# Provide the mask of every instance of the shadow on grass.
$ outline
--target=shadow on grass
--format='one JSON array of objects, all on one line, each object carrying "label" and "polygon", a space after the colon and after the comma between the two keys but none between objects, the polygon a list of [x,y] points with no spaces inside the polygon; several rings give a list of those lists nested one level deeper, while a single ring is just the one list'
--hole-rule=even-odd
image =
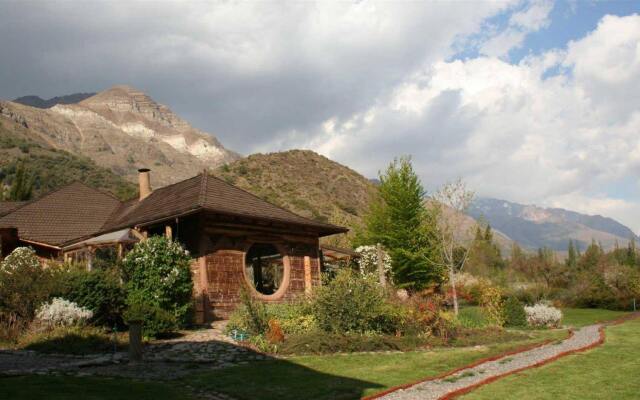
[{"label": "shadow on grass", "polygon": [[[92,378],[68,378],[69,385],[32,385],[28,398],[74,398],[125,399],[129,398],[124,391],[109,389],[114,387],[114,377],[126,389],[130,383],[136,381],[138,395],[145,393],[145,387],[152,393],[157,393],[158,383],[173,380],[194,388],[198,392],[215,392],[227,394],[235,399],[279,399],[358,399],[367,392],[384,388],[380,384],[338,375],[313,369],[289,360],[281,359],[255,351],[249,348],[222,341],[212,340],[202,342],[179,340],[170,342],[162,342],[145,346],[145,360],[139,364],[110,364],[81,371],[97,376]],[[44,336],[28,345],[27,349],[50,353],[83,354],[108,353],[114,350],[113,343],[107,335],[68,333],[64,335]],[[77,384],[79,379],[86,379],[96,396],[87,396],[87,388]],[[117,347],[118,351],[126,350],[125,342],[120,342]],[[169,391],[161,398],[174,399]],[[12,396],[10,398],[19,400],[26,397]],[[10,391],[4,394],[14,394]]]}]

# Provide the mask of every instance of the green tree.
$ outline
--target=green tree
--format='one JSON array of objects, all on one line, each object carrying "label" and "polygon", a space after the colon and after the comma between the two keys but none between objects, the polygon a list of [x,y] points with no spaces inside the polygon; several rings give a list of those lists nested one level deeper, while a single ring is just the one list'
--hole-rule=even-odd
[{"label": "green tree", "polygon": [[391,256],[393,281],[399,286],[419,290],[432,284],[441,282],[443,277],[442,268],[433,262],[439,258],[437,226],[437,208],[425,208],[425,191],[413,168],[409,157],[402,157],[393,161],[384,173],[379,176],[380,182],[378,194],[365,218],[365,228],[359,241],[368,244],[381,243]]},{"label": "green tree", "polygon": [[574,245],[573,240],[570,239],[568,247],[568,256],[566,260],[566,263],[567,267],[574,268],[577,266],[577,254],[576,249]]},{"label": "green tree", "polygon": [[18,165],[14,179],[9,190],[9,200],[14,201],[21,201],[30,200],[32,195],[34,182],[33,177],[28,174],[24,165],[22,162]]}]

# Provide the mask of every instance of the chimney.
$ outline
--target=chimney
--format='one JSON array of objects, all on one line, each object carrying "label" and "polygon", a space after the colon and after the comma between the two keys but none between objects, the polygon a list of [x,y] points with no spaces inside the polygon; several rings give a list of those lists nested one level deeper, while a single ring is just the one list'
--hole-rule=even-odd
[{"label": "chimney", "polygon": [[150,169],[146,168],[138,169],[139,185],[139,201],[141,201],[150,195],[152,191],[150,183]]}]

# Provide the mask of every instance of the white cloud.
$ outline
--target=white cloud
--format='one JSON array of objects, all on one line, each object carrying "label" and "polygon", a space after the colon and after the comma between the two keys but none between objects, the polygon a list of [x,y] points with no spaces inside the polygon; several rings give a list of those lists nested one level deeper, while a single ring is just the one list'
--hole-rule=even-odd
[{"label": "white cloud", "polygon": [[509,19],[506,29],[499,31],[494,35],[484,42],[480,48],[480,53],[487,56],[498,57],[506,57],[511,50],[517,48],[521,47],[527,34],[534,32],[547,27],[550,23],[549,15],[553,8],[553,2],[549,0],[534,0],[525,5],[523,10],[513,13]]},{"label": "white cloud", "polygon": [[[380,162],[401,154],[412,153],[416,167],[426,184],[431,188],[461,175],[481,194],[528,203],[533,202],[617,217],[637,231],[640,227],[640,200],[620,199],[607,194],[614,185],[640,175],[640,104],[637,97],[640,80],[638,61],[640,57],[640,15],[624,17],[605,17],[594,31],[569,45],[566,50],[552,50],[539,56],[527,58],[517,64],[491,57],[431,63],[400,84],[385,100],[344,122],[333,120],[330,125],[318,128],[313,139],[301,142],[304,146],[317,149],[327,155],[350,164],[371,176],[382,166]],[[556,67],[566,68],[566,74],[546,75]],[[640,192],[639,181],[635,178],[635,191]],[[593,60],[601,56],[608,61]]]}]

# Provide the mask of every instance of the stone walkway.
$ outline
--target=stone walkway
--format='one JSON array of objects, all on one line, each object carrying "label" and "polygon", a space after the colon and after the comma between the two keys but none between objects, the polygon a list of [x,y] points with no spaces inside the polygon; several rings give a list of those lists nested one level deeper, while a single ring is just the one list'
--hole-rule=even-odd
[{"label": "stone walkway", "polygon": [[428,380],[403,389],[399,389],[377,398],[391,400],[435,400],[445,398],[449,395],[465,389],[474,387],[490,379],[495,379],[503,375],[516,372],[522,369],[540,364],[551,360],[566,353],[580,350],[595,345],[601,340],[600,331],[601,324],[584,327],[577,331],[569,338],[563,341],[549,344],[519,353],[502,357],[495,360],[482,363],[476,366],[464,369],[440,379]]}]

